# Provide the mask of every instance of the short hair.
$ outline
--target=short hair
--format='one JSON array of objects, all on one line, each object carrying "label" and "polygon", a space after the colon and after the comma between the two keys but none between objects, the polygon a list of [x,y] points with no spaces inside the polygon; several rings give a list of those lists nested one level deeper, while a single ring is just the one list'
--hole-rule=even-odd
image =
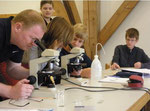
[{"label": "short hair", "polygon": [[23,28],[26,29],[31,27],[35,25],[40,25],[44,32],[48,29],[47,28],[43,19],[40,14],[36,11],[31,9],[27,9],[29,10],[25,10],[21,12],[14,17],[12,21],[12,24],[14,24],[18,22],[21,22],[23,24]]},{"label": "short hair", "polygon": [[47,3],[50,4],[54,7],[54,4],[52,0],[41,0],[40,4],[40,8],[42,8],[43,5]]},{"label": "short hair", "polygon": [[128,28],[130,29],[126,30],[126,34],[125,37],[127,40],[127,37],[132,38],[136,38],[136,40],[139,40],[139,31],[137,29],[133,28]]},{"label": "short hair", "polygon": [[56,17],[48,24],[48,28],[47,31],[44,35],[42,39],[42,41],[46,48],[47,48],[52,45],[55,40],[58,40],[59,42],[63,42],[64,47],[65,46],[71,42],[69,41],[72,41],[74,35],[74,31],[73,26],[72,26],[62,17]]},{"label": "short hair", "polygon": [[87,27],[81,23],[78,23],[74,25],[74,33],[76,37],[86,40],[88,37]]}]

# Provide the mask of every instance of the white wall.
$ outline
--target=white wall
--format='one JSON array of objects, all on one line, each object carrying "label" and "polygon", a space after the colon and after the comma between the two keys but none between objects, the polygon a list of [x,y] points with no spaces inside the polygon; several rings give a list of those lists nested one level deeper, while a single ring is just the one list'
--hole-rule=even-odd
[{"label": "white wall", "polygon": [[0,14],[14,14],[18,13],[23,10],[28,9],[33,9],[39,11],[40,11],[40,2],[39,1],[41,0],[0,0]]},{"label": "white wall", "polygon": [[81,22],[83,22],[83,1],[81,0],[77,0],[75,1],[77,9],[81,19]]},{"label": "white wall", "polygon": [[122,4],[123,0],[121,0],[117,1],[113,2],[115,1],[101,1],[100,12],[100,18],[101,16],[100,21],[100,26],[101,24],[100,28],[102,29],[112,16],[120,6]]},{"label": "white wall", "polygon": [[149,46],[150,42],[149,34],[150,30],[150,1],[141,1],[143,2],[139,2],[135,8],[133,10],[128,16],[125,20],[119,27],[117,30],[112,36],[109,40],[105,45],[104,47],[106,52],[106,55],[103,54],[102,50],[100,51],[101,55],[101,61],[104,69],[104,64],[107,63],[111,63],[109,62],[113,59],[112,58],[114,52],[114,48],[118,45],[121,44],[125,44],[125,31],[129,28],[134,27],[138,29],[140,33],[140,38],[138,43],[137,44],[138,47],[140,47],[145,50],[145,51],[150,57],[150,50]]}]

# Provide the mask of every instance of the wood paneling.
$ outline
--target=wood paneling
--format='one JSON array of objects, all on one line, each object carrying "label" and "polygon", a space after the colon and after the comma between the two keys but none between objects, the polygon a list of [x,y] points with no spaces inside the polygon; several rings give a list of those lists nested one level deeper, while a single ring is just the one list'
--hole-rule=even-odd
[{"label": "wood paneling", "polygon": [[74,25],[77,23],[81,23],[81,21],[78,11],[76,7],[76,5],[74,1],[69,1],[63,0],[64,5],[69,17],[71,23]]},{"label": "wood paneling", "polygon": [[93,59],[93,57],[95,54],[95,50],[98,39],[97,40],[98,36],[98,31],[100,30],[99,26],[100,28],[100,18],[99,20],[100,16],[100,1],[84,1],[83,4],[83,9],[84,9],[83,11],[84,15],[83,13],[83,18],[84,24],[88,27],[88,31],[89,37],[87,41],[86,39],[85,46],[86,52],[88,56],[92,59]]},{"label": "wood paneling", "polygon": [[0,14],[0,18],[6,18],[12,16],[16,16],[16,14]]},{"label": "wood paneling", "polygon": [[55,16],[59,16],[63,17],[70,23],[71,23],[68,16],[65,8],[62,2],[60,1],[62,0],[55,0],[54,3],[54,7],[55,11],[54,14]]}]

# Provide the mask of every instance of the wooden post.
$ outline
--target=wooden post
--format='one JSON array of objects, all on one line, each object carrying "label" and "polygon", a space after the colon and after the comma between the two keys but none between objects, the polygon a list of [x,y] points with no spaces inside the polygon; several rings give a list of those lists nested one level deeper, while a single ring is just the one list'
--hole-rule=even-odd
[{"label": "wooden post", "polygon": [[63,0],[64,5],[66,10],[68,14],[68,16],[70,20],[70,22],[74,25],[77,23],[81,23],[81,20],[77,9],[76,6],[75,2],[72,0],[73,1],[69,1]]},{"label": "wooden post", "polygon": [[96,45],[98,40],[98,32],[100,29],[100,18],[99,20],[100,16],[100,1],[83,1],[83,20],[84,24],[88,27],[88,31],[89,37],[87,41],[85,43],[85,47],[87,55],[88,55],[92,60],[95,54]]}]

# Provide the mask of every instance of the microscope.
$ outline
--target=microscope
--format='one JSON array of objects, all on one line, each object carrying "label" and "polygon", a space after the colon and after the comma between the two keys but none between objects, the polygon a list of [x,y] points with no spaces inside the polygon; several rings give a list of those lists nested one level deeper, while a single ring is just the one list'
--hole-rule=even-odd
[{"label": "microscope", "polygon": [[[77,71],[81,70],[82,68],[82,64],[79,62],[83,61],[83,57],[82,57],[84,52],[86,51],[82,48],[76,47],[75,47],[71,49],[70,54],[62,56],[61,57],[61,67],[65,69],[66,70],[66,74],[61,77],[64,79],[66,79],[79,84],[81,85],[84,84],[82,80],[81,76],[71,76],[71,74],[74,70]],[[71,59],[74,58],[76,59],[72,62],[69,60]]]},{"label": "microscope", "polygon": [[[49,87],[49,88],[54,87],[55,87],[55,83],[59,84],[61,79],[61,77],[60,76],[66,73],[65,69],[63,69],[57,66],[59,66],[59,61],[58,57],[59,55],[59,51],[51,49],[47,49],[39,42],[41,41],[36,40],[35,42],[40,48],[43,52],[42,51],[41,57],[36,59],[30,60],[29,64],[30,68],[30,75],[32,75],[36,77],[36,81],[34,85],[34,86],[37,90],[42,85]],[[44,66],[44,68],[47,64],[49,66],[47,67],[43,69],[43,64]],[[59,76],[59,78],[56,77]],[[57,79],[54,79],[55,78]]]}]

